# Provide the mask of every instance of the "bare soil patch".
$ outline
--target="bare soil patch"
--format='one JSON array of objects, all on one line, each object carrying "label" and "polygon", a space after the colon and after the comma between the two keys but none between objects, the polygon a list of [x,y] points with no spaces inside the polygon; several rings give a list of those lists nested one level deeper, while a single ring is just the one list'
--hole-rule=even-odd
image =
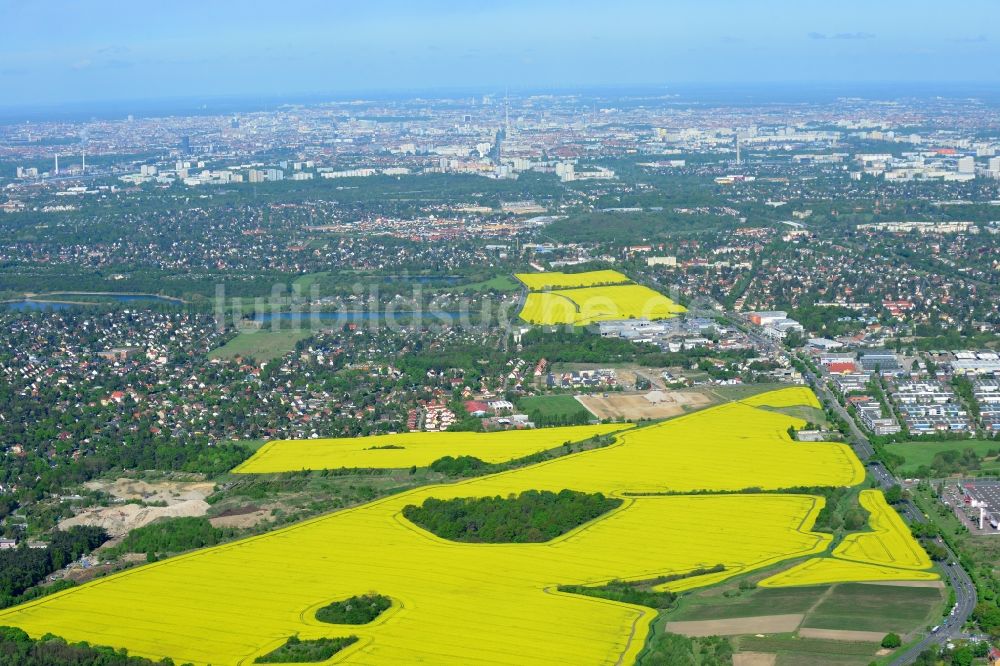
[{"label": "bare soil patch", "polygon": [[753,652],[739,652],[733,654],[732,658],[733,666],[774,666],[777,655],[773,653]]},{"label": "bare soil patch", "polygon": [[689,636],[714,636],[752,634],[788,633],[796,630],[803,619],[803,614],[782,614],[712,620],[666,622],[666,631]]},{"label": "bare soil patch", "polygon": [[860,631],[854,630],[817,629],[811,628],[803,628],[798,631],[800,637],[857,642],[881,642],[885,635],[885,632]]},{"label": "bare soil patch", "polygon": [[673,417],[712,404],[711,398],[700,392],[654,390],[638,393],[610,393],[605,397],[600,394],[577,396],[577,400],[600,419],[656,419]]},{"label": "bare soil patch", "polygon": [[141,500],[145,502],[164,502],[168,504],[181,502],[186,500],[203,499],[214,491],[214,484],[210,482],[168,481],[149,482],[126,478],[119,478],[112,482],[108,481],[92,481],[85,484],[90,489],[103,491],[119,499],[126,500]]},{"label": "bare soil patch", "polygon": [[109,507],[85,509],[73,517],[59,522],[59,528],[64,530],[77,525],[89,525],[102,527],[113,537],[123,535],[134,529],[148,524],[159,518],[172,517],[196,517],[204,515],[211,506],[201,498],[181,501],[165,507],[146,507],[136,504],[127,503]]},{"label": "bare soil patch", "polygon": [[[106,492],[120,502],[108,507],[84,508],[74,516],[59,522],[59,528],[64,529],[77,525],[90,525],[102,527],[113,537],[118,537],[161,518],[186,517],[197,517],[205,515],[210,506],[204,499],[214,491],[214,483],[201,481],[164,481],[150,482],[126,478],[119,478],[113,481],[97,480],[84,484],[91,489]],[[164,504],[167,506],[146,506],[133,502]]]},{"label": "bare soil patch", "polygon": [[273,514],[271,509],[257,509],[249,512],[237,513],[231,513],[227,512],[218,516],[209,519],[210,524],[214,527],[228,527],[244,529],[254,527],[263,522],[270,522],[273,518]]}]

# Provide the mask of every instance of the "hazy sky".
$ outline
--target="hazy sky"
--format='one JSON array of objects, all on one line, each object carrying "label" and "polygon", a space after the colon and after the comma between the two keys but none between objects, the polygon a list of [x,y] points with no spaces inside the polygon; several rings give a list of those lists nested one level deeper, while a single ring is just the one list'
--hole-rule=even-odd
[{"label": "hazy sky", "polygon": [[139,99],[212,95],[274,95],[319,92],[339,93],[444,88],[533,88],[686,83],[931,81],[1000,82],[1000,0],[601,0],[351,0],[171,0],[167,2],[100,0],[0,0],[0,106],[19,106],[81,100]]}]

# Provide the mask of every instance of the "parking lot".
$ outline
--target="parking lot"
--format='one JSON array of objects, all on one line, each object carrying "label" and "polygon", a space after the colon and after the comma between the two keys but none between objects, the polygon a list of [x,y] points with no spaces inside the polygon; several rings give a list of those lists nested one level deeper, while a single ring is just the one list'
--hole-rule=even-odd
[{"label": "parking lot", "polygon": [[[944,499],[953,506],[955,512],[972,533],[1000,535],[1000,479],[967,479],[957,483],[953,482],[948,483],[945,492]],[[982,509],[983,521],[983,529],[980,529],[980,509]]]}]

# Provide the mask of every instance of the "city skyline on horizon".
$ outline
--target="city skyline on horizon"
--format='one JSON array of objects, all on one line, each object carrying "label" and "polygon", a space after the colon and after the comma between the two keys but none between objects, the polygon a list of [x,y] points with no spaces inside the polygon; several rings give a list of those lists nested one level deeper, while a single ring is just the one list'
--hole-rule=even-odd
[{"label": "city skyline on horizon", "polygon": [[118,0],[53,7],[7,4],[0,16],[11,29],[0,50],[0,84],[7,107],[122,100],[151,100],[201,96],[220,97],[339,95],[365,91],[404,91],[495,88],[564,90],[573,88],[709,85],[741,81],[776,86],[806,83],[817,86],[925,83],[939,81],[993,84],[1000,82],[1000,47],[982,28],[997,11],[995,3],[979,0],[944,9],[926,1],[869,6],[854,0],[840,7],[792,6],[772,0],[748,6],[728,0],[671,2],[669,8],[644,0],[621,4],[550,2],[538,7],[519,0],[500,7],[470,7],[448,0],[412,6],[393,0],[382,0],[359,8],[338,3],[301,2],[291,7],[256,3],[237,12],[221,5],[197,7],[189,3],[134,11]]}]

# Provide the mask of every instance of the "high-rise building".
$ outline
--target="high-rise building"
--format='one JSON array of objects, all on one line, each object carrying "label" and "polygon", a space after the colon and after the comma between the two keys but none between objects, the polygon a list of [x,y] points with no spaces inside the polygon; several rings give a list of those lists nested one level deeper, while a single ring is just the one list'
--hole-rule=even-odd
[{"label": "high-rise building", "polygon": [[958,159],[958,173],[963,174],[975,174],[975,159],[971,156],[966,156]]},{"label": "high-rise building", "polygon": [[179,145],[179,149],[182,154],[187,155],[191,153],[191,145],[190,136],[186,135],[180,137]]}]

